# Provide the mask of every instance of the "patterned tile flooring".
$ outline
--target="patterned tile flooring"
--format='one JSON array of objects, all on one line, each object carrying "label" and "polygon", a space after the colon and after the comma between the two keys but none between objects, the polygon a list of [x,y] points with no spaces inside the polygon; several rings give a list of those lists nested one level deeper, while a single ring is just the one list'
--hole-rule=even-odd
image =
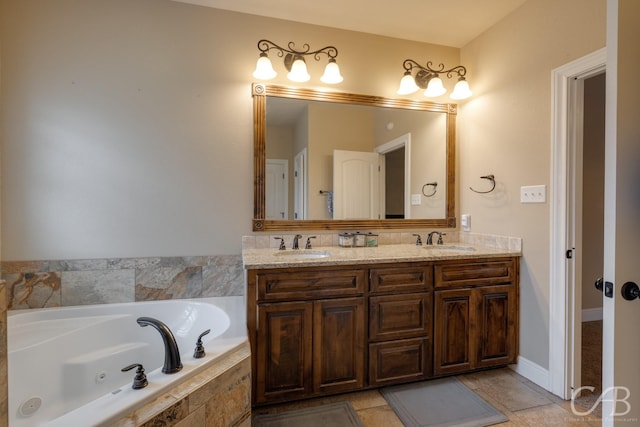
[{"label": "patterned tile flooring", "polygon": [[[508,417],[509,421],[496,425],[502,427],[579,426],[601,426],[600,418],[592,415],[586,416],[573,415],[571,401],[565,401],[555,396],[508,368],[502,368],[458,376],[459,380]],[[331,402],[346,400],[350,402],[366,427],[404,427],[392,409],[376,389],[314,399],[293,403],[254,409],[252,414],[273,413],[304,407],[314,406]]]}]

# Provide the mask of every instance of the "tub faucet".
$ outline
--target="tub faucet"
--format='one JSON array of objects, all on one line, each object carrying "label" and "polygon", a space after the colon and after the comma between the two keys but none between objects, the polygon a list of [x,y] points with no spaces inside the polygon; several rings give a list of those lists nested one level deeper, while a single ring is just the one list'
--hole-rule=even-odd
[{"label": "tub faucet", "polygon": [[141,317],[137,319],[137,322],[142,328],[149,325],[155,328],[161,335],[164,343],[165,354],[164,365],[161,372],[168,374],[175,373],[181,370],[183,366],[181,362],[178,346],[174,336],[168,326],[159,320],[149,317]]}]

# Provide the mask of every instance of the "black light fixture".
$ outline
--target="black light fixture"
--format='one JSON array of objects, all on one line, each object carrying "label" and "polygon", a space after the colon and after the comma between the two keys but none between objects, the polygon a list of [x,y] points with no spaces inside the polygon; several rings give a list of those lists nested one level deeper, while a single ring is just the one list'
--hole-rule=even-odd
[{"label": "black light fixture", "polygon": [[309,80],[310,76],[307,70],[304,58],[306,56],[312,55],[316,61],[320,61],[320,54],[326,54],[329,59],[328,63],[321,78],[321,81],[328,84],[335,84],[344,81],[335,59],[339,53],[334,46],[327,46],[311,52],[309,45],[305,43],[302,50],[297,50],[293,41],[288,43],[288,48],[284,48],[266,39],[262,39],[257,44],[260,54],[253,76],[258,79],[267,80],[274,78],[277,74],[272,65],[271,61],[268,56],[269,50],[276,50],[278,56],[284,57],[284,65],[289,72],[286,76],[291,80],[297,82],[305,82]]},{"label": "black light fixture", "polygon": [[[465,78],[466,72],[466,68],[461,65],[456,66],[450,69],[445,69],[444,64],[439,64],[439,68],[433,68],[432,62],[428,61],[425,67],[411,59],[407,59],[402,63],[405,71],[400,83],[400,86],[397,92],[400,95],[407,95],[415,92],[421,89],[425,89],[424,95],[428,97],[434,97],[442,95],[447,92],[439,75],[443,74],[450,78],[457,74],[458,80],[450,97],[453,99],[464,99],[473,95]],[[413,73],[414,69],[418,70],[414,77]]]}]

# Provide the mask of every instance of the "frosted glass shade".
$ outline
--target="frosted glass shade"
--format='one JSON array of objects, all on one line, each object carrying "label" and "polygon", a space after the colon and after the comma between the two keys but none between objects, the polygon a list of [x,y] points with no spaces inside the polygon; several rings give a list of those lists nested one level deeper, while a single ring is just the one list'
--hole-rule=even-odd
[{"label": "frosted glass shade", "polygon": [[261,54],[256,64],[256,68],[253,74],[254,78],[262,80],[269,80],[273,78],[277,75],[276,71],[274,70],[271,62],[269,58],[265,54]]},{"label": "frosted glass shade", "polygon": [[446,90],[443,85],[442,80],[438,77],[434,77],[430,79],[426,89],[424,95],[428,97],[435,97],[445,94]]},{"label": "frosted glass shade", "polygon": [[411,73],[405,73],[401,80],[399,90],[398,88],[397,94],[402,95],[406,95],[411,94],[419,90],[419,88],[415,82],[415,80]]},{"label": "frosted glass shade", "polygon": [[287,76],[289,80],[297,82],[305,82],[310,80],[310,76],[307,70],[306,64],[302,58],[298,58],[294,60],[291,69]]},{"label": "frosted glass shade", "polygon": [[462,79],[456,83],[453,91],[449,97],[456,100],[468,98],[472,95],[469,85],[466,80]]},{"label": "frosted glass shade", "polygon": [[343,77],[341,76],[339,68],[337,64],[334,59],[331,59],[325,68],[324,73],[321,78],[321,81],[328,84],[335,84],[339,83],[343,81]]}]

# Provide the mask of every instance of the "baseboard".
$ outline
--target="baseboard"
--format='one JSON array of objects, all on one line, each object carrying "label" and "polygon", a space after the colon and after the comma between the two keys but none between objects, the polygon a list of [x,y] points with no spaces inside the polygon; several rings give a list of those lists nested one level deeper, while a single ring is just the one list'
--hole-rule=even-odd
[{"label": "baseboard", "polygon": [[521,356],[518,356],[517,363],[513,365],[510,365],[510,368],[520,375],[524,377],[548,391],[551,389],[550,384],[549,370],[543,368],[537,364]]},{"label": "baseboard", "polygon": [[603,311],[602,307],[598,308],[584,309],[582,311],[582,322],[595,321],[604,319],[603,318]]}]

